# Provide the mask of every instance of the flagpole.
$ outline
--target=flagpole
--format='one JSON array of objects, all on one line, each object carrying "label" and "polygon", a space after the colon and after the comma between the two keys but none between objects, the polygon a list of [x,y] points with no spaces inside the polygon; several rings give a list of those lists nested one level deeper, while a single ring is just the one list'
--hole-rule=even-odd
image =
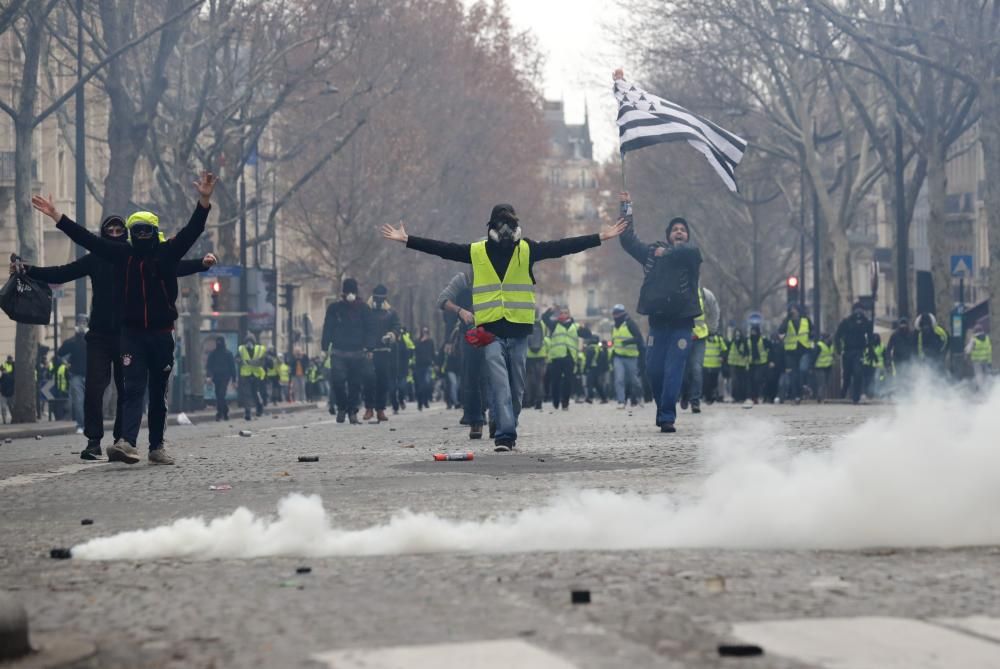
[{"label": "flagpole", "polygon": [[625,156],[624,152],[620,152],[620,160],[621,182],[621,187],[623,193],[627,191],[626,181],[625,162]]}]

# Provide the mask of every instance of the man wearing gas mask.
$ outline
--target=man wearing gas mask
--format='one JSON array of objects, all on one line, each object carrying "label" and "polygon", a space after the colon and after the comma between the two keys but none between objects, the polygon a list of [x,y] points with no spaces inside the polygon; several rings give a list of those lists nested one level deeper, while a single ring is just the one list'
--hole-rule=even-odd
[{"label": "man wearing gas mask", "polygon": [[531,334],[536,320],[535,282],[531,266],[539,260],[557,258],[598,246],[604,241],[618,236],[626,227],[621,223],[604,227],[600,233],[548,242],[537,242],[524,239],[518,217],[512,205],[500,204],[493,207],[487,226],[487,239],[469,244],[456,244],[408,235],[402,223],[398,228],[385,224],[381,232],[386,239],[403,243],[410,248],[447,259],[472,265],[473,316],[477,328],[476,341],[484,350],[486,372],[490,386],[491,415],[495,421],[495,451],[509,451],[516,446],[516,430],[523,392],[528,338]]},{"label": "man wearing gas mask", "polygon": [[149,398],[149,464],[175,464],[163,447],[167,408],[166,401],[167,383],[174,364],[174,323],[178,315],[176,304],[178,293],[177,277],[182,258],[193,246],[204,231],[217,178],[211,172],[203,172],[195,185],[199,200],[187,224],[170,239],[164,238],[159,228],[159,218],[150,211],[135,212],[124,222],[129,237],[127,244],[93,234],[56,211],[52,200],[34,196],[31,202],[36,209],[58,221],[57,227],[73,240],[99,257],[114,263],[122,284],[122,324],[120,357],[124,372],[124,394],[122,439],[107,449],[109,460],[134,464],[140,460],[136,447],[147,389]]},{"label": "man wearing gas mask", "polygon": [[373,385],[373,402],[366,407],[364,420],[371,420],[373,408],[379,423],[389,420],[385,413],[390,390],[395,384],[393,376],[395,351],[399,340],[400,322],[397,314],[388,301],[388,289],[380,283],[375,288],[368,304],[371,310],[372,325],[376,342],[373,353],[374,378]]},{"label": "man wearing gas mask", "polygon": [[341,299],[328,305],[324,322],[322,337],[322,345],[329,355],[331,392],[336,398],[336,421],[341,424],[348,418],[351,424],[359,424],[358,412],[361,401],[361,392],[364,387],[372,387],[372,366],[373,352],[376,346],[375,330],[369,306],[360,298],[358,284],[354,278],[344,278]]}]

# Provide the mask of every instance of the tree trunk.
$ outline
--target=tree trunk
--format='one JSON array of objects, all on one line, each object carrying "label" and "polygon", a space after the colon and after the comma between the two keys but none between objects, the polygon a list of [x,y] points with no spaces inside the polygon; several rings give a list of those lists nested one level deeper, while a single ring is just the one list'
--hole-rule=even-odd
[{"label": "tree trunk", "polygon": [[[30,200],[32,193],[32,141],[33,129],[30,119],[27,123],[15,121],[15,206],[19,243],[19,254],[28,264],[36,264],[39,256],[35,222]],[[34,376],[36,364],[38,337],[38,325],[18,323],[16,327],[15,344],[15,388],[14,403],[11,411],[13,423],[32,422],[37,421],[36,406],[36,380]]]},{"label": "tree trunk", "polygon": [[204,368],[202,362],[202,339],[200,331],[201,317],[201,276],[197,274],[181,279],[182,286],[190,292],[187,301],[187,310],[190,316],[185,317],[183,334],[187,356],[187,379],[188,383],[187,394],[193,399],[194,408],[204,408],[204,387],[205,381]]},{"label": "tree trunk", "polygon": [[930,249],[931,267],[934,282],[935,300],[935,315],[940,323],[950,322],[949,316],[953,305],[952,284],[945,217],[945,204],[947,192],[946,165],[945,147],[939,137],[928,137],[928,167],[927,178],[929,211],[928,230],[928,244]]},{"label": "tree trunk", "polygon": [[826,225],[826,241],[824,245],[824,266],[827,276],[824,285],[828,284],[823,297],[825,304],[823,321],[831,331],[840,320],[850,312],[850,302],[851,296],[848,289],[850,282],[850,245],[845,232],[839,225]]},{"label": "tree trunk", "polygon": [[[996,314],[1000,306],[1000,82],[994,74],[992,79],[984,81],[980,91],[981,99],[980,139],[984,158],[985,178],[985,192],[984,203],[988,222],[990,317],[990,340],[996,344],[1000,344],[1000,317]],[[993,364],[994,368],[1000,367],[1000,346],[994,345]]]}]

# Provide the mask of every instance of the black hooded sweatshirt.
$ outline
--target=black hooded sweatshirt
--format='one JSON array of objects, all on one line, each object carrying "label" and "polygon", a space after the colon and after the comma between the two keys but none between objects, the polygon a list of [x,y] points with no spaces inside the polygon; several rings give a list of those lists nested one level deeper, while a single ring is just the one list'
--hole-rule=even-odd
[{"label": "black hooded sweatshirt", "polygon": [[180,262],[203,232],[210,209],[197,204],[189,221],[175,236],[146,249],[135,248],[132,244],[104,239],[88,231],[64,215],[56,226],[73,240],[104,260],[112,261],[118,274],[118,280],[123,286],[122,305],[122,325],[126,328],[155,331],[172,331],[178,314],[176,304],[178,293],[177,279]]},{"label": "black hooded sweatshirt", "polygon": [[[89,253],[68,264],[48,267],[29,266],[25,271],[29,277],[52,284],[62,284],[84,277],[90,277],[92,299],[89,320],[89,331],[107,335],[117,335],[121,329],[124,282],[116,279],[116,265],[93,253]],[[195,260],[183,260],[178,264],[177,276],[187,276],[206,269],[199,258]],[[117,239],[106,235],[106,228],[112,220],[123,220],[116,216],[107,216],[101,223],[100,238],[127,248],[128,244],[123,238]]]}]

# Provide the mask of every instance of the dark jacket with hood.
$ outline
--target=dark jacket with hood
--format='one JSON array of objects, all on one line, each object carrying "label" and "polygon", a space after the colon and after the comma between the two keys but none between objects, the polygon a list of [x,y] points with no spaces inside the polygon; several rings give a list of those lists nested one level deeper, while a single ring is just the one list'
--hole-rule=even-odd
[{"label": "dark jacket with hood", "polygon": [[217,338],[216,346],[209,354],[207,359],[206,368],[208,374],[216,383],[227,383],[235,379],[237,372],[233,352],[227,349],[224,338]]},{"label": "dark jacket with hood", "polygon": [[[672,245],[664,241],[647,244],[639,239],[631,223],[619,237],[623,249],[643,266],[644,281],[637,312],[648,315],[650,328],[691,328],[695,317],[701,312],[698,290],[702,257],[699,249],[691,243]],[[661,256],[657,256],[658,249],[664,249]],[[690,237],[690,225],[685,223]]]},{"label": "dark jacket with hood", "polygon": [[[89,330],[103,335],[117,335],[121,329],[124,286],[124,282],[116,277],[116,265],[98,255],[89,253],[68,264],[48,267],[26,267],[27,276],[52,284],[62,284],[84,277],[90,277],[92,299],[89,320]],[[177,276],[185,276],[197,273],[206,269],[199,258],[194,260],[182,260],[177,266]],[[118,221],[123,226],[124,222],[119,216],[106,216],[101,224],[100,235],[103,240],[128,247],[124,237],[119,240],[107,235],[106,229],[110,222]]]},{"label": "dark jacket with hood", "polygon": [[373,351],[377,345],[375,325],[372,318],[372,310],[359,298],[354,301],[339,300],[328,305],[324,321],[321,343],[323,350],[327,350],[331,345],[335,351],[352,352]]}]

